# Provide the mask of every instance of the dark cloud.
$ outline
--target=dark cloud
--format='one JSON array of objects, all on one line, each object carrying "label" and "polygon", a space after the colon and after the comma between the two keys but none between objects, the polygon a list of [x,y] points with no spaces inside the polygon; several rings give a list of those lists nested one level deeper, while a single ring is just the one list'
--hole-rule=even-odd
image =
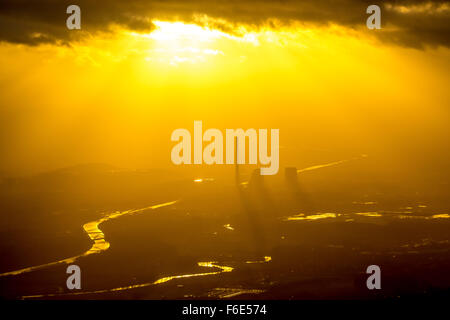
[{"label": "dark cloud", "polygon": [[[272,18],[288,23],[294,20],[323,25],[333,23],[350,27],[363,27],[367,18],[366,9],[369,4],[378,4],[382,9],[382,30],[373,31],[383,40],[402,45],[415,47],[434,46],[440,45],[450,47],[450,1],[427,1],[415,0],[380,2],[375,2],[368,0],[306,0],[302,1],[286,0],[271,1],[267,0],[232,0],[228,1],[210,0],[169,0],[165,1],[147,0],[129,0],[125,1],[113,0],[82,0],[72,1],[50,0],[1,0],[0,5],[0,40],[31,45],[46,42],[70,43],[70,41],[81,36],[80,32],[67,30],[65,24],[67,18],[66,9],[71,3],[81,6],[82,24],[82,31],[91,33],[108,31],[112,23],[137,31],[150,30],[154,27],[150,21],[155,18],[162,19],[182,19],[186,21],[192,20],[195,14],[205,14],[211,17],[224,19],[233,23],[244,23],[258,27]],[[226,23],[217,25],[227,31]]]}]

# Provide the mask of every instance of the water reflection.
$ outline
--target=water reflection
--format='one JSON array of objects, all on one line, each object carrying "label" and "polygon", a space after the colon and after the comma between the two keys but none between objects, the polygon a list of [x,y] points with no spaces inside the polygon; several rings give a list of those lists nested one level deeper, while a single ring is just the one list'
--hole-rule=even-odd
[{"label": "water reflection", "polygon": [[231,272],[234,268],[229,266],[225,266],[217,264],[217,262],[212,261],[210,262],[198,262],[198,266],[203,267],[212,268],[216,268],[220,270],[208,272],[188,274],[169,276],[158,279],[155,281],[139,284],[108,289],[97,290],[93,291],[86,291],[66,293],[44,294],[36,295],[22,296],[23,299],[39,298],[48,297],[66,296],[81,295],[92,294],[109,293],[114,292],[134,289],[146,287],[163,283],[176,279],[196,277],[214,275],[226,272]]},{"label": "water reflection", "polygon": [[[151,282],[144,283],[114,288],[91,291],[64,293],[45,294],[24,296],[23,295],[22,299],[26,299],[50,297],[67,296],[80,295],[95,294],[108,293],[141,288],[160,284],[165,283],[172,280],[179,279],[214,275],[231,272],[235,269],[230,266],[220,264],[214,261],[209,261],[207,262],[198,262],[198,266],[202,267],[220,269],[216,271],[197,273],[186,274],[169,276],[163,277]],[[235,291],[227,295],[223,295],[224,298],[246,293],[260,293],[265,291],[261,290],[248,289],[250,290],[239,289],[239,292]],[[265,256],[263,260],[251,261],[246,261],[246,263],[265,263],[270,261],[273,259],[269,256]],[[229,289],[232,290],[238,290],[236,289]]]},{"label": "water reflection", "polygon": [[264,256],[264,260],[248,261],[244,262],[247,264],[263,263],[269,262],[273,259],[272,258],[271,256]]},{"label": "water reflection", "polygon": [[357,216],[363,217],[378,218],[382,218],[386,219],[390,218],[397,219],[421,219],[425,220],[436,219],[446,219],[450,218],[450,214],[445,213],[441,214],[427,215],[412,214],[415,212],[409,211],[371,211],[369,212],[341,213],[320,213],[309,215],[302,213],[297,214],[290,216],[284,217],[282,221],[287,221],[310,220],[308,221],[319,220],[329,218],[345,218],[345,221],[349,222],[354,221]]},{"label": "water reflection", "polygon": [[265,290],[257,289],[253,289],[233,288],[215,288],[214,290],[208,293],[208,297],[213,298],[215,297],[223,299],[224,298],[231,298],[244,294],[257,294],[265,292]]},{"label": "water reflection", "polygon": [[234,227],[231,226],[231,224],[225,224],[224,227],[225,228],[229,230],[234,231]]},{"label": "water reflection", "polygon": [[194,183],[210,182],[214,181],[214,178],[198,178],[192,181],[196,182]]},{"label": "water reflection", "polygon": [[284,219],[285,221],[302,220],[315,220],[329,218],[335,218],[339,215],[335,213],[319,213],[312,215],[306,215],[302,213],[296,215],[287,217]]},{"label": "water reflection", "polygon": [[382,217],[382,215],[380,213],[376,212],[361,212],[357,213],[354,213],[357,215],[369,217]]},{"label": "water reflection", "polygon": [[89,222],[83,225],[83,228],[89,237],[94,242],[91,248],[85,252],[79,255],[45,264],[25,268],[0,274],[0,277],[17,275],[50,267],[52,267],[61,264],[71,264],[81,257],[87,256],[93,254],[99,253],[108,249],[111,245],[105,239],[103,232],[99,229],[99,225],[104,222],[113,219],[126,215],[130,215],[142,212],[148,210],[156,209],[174,204],[178,201],[172,201],[139,209],[129,210],[120,212],[118,211],[107,215],[97,220]]},{"label": "water reflection", "polygon": [[356,160],[362,159],[367,157],[368,156],[364,154],[359,157],[337,161],[320,165],[317,165],[301,169],[297,170],[298,173],[300,173],[304,172],[318,169],[328,167],[337,165],[351,161]]}]

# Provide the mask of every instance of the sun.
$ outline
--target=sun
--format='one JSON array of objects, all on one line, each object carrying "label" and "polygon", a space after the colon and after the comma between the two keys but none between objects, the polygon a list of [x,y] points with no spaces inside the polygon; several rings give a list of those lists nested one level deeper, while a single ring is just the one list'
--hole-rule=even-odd
[{"label": "sun", "polygon": [[232,42],[243,42],[255,44],[256,38],[252,33],[245,33],[239,36],[229,34],[219,30],[193,24],[182,22],[173,22],[154,20],[153,23],[157,28],[151,32],[145,34],[133,32],[128,34],[138,39],[147,39],[152,44],[145,61],[155,61],[159,63],[167,63],[174,66],[177,66],[184,63],[195,64],[208,61],[209,58],[216,56],[225,56],[225,52],[221,49],[227,46],[226,44]]},{"label": "sun", "polygon": [[157,28],[156,30],[149,34],[149,37],[156,40],[166,42],[181,41],[200,42],[198,43],[206,42],[210,42],[216,39],[223,37],[231,37],[223,32],[217,30],[213,30],[193,24],[189,24],[181,22],[170,22],[154,20],[153,23]]}]

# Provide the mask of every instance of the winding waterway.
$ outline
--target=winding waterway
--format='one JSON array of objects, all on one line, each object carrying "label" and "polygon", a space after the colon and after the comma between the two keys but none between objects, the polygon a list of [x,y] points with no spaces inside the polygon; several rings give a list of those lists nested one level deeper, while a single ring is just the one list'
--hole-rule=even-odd
[{"label": "winding waterway", "polygon": [[97,220],[89,222],[83,225],[84,230],[93,242],[91,248],[82,254],[67,258],[44,264],[25,268],[0,274],[0,277],[19,275],[22,274],[51,267],[61,264],[70,264],[74,262],[78,259],[92,254],[96,254],[107,250],[110,246],[109,242],[106,241],[104,233],[100,230],[99,225],[104,222],[126,215],[130,215],[149,210],[152,210],[172,205],[178,201],[172,201],[147,207],[144,208],[111,213]]},{"label": "winding waterway", "polygon": [[[62,264],[70,264],[74,262],[79,258],[105,251],[110,247],[110,243],[105,239],[105,235],[99,227],[104,222],[127,215],[131,215],[149,210],[153,210],[163,207],[174,205],[178,200],[167,202],[143,208],[124,211],[119,211],[108,214],[101,218],[84,224],[83,228],[93,243],[90,249],[79,255],[40,265],[25,268],[0,274],[0,277],[19,275],[25,273],[47,268]],[[177,275],[167,276],[151,282],[144,283],[127,286],[98,290],[89,292],[85,291],[65,293],[44,294],[24,296],[21,298],[37,298],[57,296],[95,294],[122,291],[155,285],[167,282],[171,280],[178,279],[205,276],[214,275],[233,271],[234,267],[220,265],[213,261],[206,262],[198,262],[198,266],[217,269],[215,271]],[[349,161],[364,158],[367,156],[363,155],[360,157],[338,161],[297,170],[298,173],[336,165]],[[246,261],[247,264],[258,263],[267,263],[271,261],[271,257],[266,255],[263,260],[253,261]],[[227,229],[234,230],[230,225],[225,225]],[[194,182],[203,182],[203,179],[198,179]]]}]

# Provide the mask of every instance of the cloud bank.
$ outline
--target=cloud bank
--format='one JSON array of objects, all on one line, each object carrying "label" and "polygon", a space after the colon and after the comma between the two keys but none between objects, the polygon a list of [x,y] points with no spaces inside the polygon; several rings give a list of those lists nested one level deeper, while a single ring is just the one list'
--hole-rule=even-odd
[{"label": "cloud bank", "polygon": [[[256,28],[266,24],[268,20],[275,19],[286,24],[297,21],[318,25],[336,24],[341,26],[353,28],[364,27],[367,18],[366,9],[369,4],[378,4],[382,10],[382,30],[374,31],[381,40],[399,45],[418,48],[429,46],[439,46],[450,47],[450,1],[429,1],[411,0],[376,3],[365,0],[305,0],[301,1],[287,0],[232,0],[228,1],[210,0],[169,0],[165,1],[147,0],[82,0],[72,1],[50,0],[3,0],[0,4],[0,41],[33,45],[44,43],[56,43],[67,44],[83,35],[110,31],[113,24],[130,30],[139,32],[152,30],[155,26],[150,22],[154,19],[178,19],[188,22],[193,20],[195,16],[204,15],[224,21],[219,27],[225,31],[227,23],[249,25]],[[67,18],[66,9],[71,4],[78,4],[81,8],[83,32],[74,32],[66,29],[65,22]]]}]

